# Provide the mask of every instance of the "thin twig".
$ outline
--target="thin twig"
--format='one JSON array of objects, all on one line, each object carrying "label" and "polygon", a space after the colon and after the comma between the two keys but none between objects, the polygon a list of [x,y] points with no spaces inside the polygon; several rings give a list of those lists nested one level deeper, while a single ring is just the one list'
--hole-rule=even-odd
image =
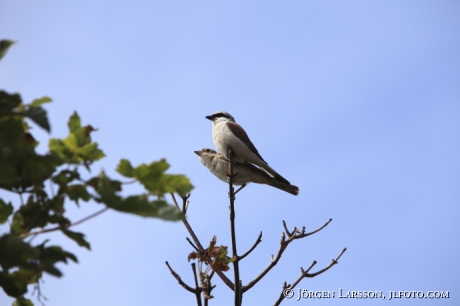
[{"label": "thin twig", "polygon": [[309,274],[309,272],[317,262],[315,261],[311,264],[309,268],[304,271],[301,267],[301,274],[297,280],[291,285],[287,285],[285,281],[283,286],[283,290],[278,299],[275,303],[274,306],[280,305],[280,303],[284,300],[286,291],[286,289],[291,289],[291,290],[297,286],[303,278],[312,278],[329,270],[333,265],[338,264],[338,261],[342,255],[343,255],[346,250],[346,248],[344,248],[340,254],[334,259],[332,261],[328,266],[314,273]]},{"label": "thin twig", "polygon": [[[187,220],[184,215],[184,217],[182,217],[182,221],[190,234],[195,243],[198,247],[200,250],[204,250],[204,249],[194,232],[191,227]],[[170,193],[174,203],[179,210],[180,208],[175,197],[173,193]]]},{"label": "thin twig", "polygon": [[84,222],[104,212],[110,208],[108,207],[106,207],[102,209],[93,214],[86,217],[78,221],[73,223],[71,226],[74,226]]},{"label": "thin twig", "polygon": [[[281,293],[279,298],[278,299],[275,303],[274,306],[276,306],[280,304],[286,296],[286,289],[290,289],[295,288],[295,287],[299,282],[301,278],[300,278],[293,284],[288,284],[285,282],[284,281],[283,288],[282,293]],[[318,262],[314,261],[313,261],[309,268],[305,271],[301,268],[302,274],[306,272],[308,273],[313,267]]]},{"label": "thin twig", "polygon": [[181,197],[183,201],[182,211],[184,215],[186,215],[188,207],[189,202],[188,199],[189,198],[191,194],[190,193],[188,194],[184,197],[181,196]]},{"label": "thin twig", "polygon": [[[302,231],[298,234],[296,235],[294,239],[298,239],[306,237],[314,234],[320,231],[328,225],[332,220],[332,218],[325,223],[325,224],[319,228],[311,232],[307,233],[305,233],[305,227],[303,227]],[[283,224],[285,224],[284,220],[283,219]],[[294,229],[296,229],[295,227]]]},{"label": "thin twig", "polygon": [[[283,232],[281,238],[280,242],[280,246],[276,256],[272,259],[269,265],[253,280],[243,287],[242,291],[245,292],[251,288],[265,276],[277,263],[288,246],[293,240],[303,238],[315,233],[324,228],[333,220],[331,219],[318,229],[309,233],[305,233],[305,228],[300,233],[294,226],[294,230],[291,232],[288,231],[285,221],[282,222],[286,232]],[[289,237],[286,239],[286,235]]]},{"label": "thin twig", "polygon": [[171,273],[178,281],[180,285],[188,291],[195,294],[198,290],[191,287],[184,282],[182,280],[178,274],[171,268],[167,260],[165,263],[169,269]]},{"label": "thin twig", "polygon": [[340,258],[344,253],[347,249],[348,248],[344,248],[337,258],[332,260],[332,262],[326,267],[321,270],[311,274],[307,273],[306,272],[304,277],[309,278],[311,278],[323,273],[324,272],[326,271],[336,264],[338,264],[338,261]]},{"label": "thin twig", "polygon": [[193,248],[198,252],[201,250],[197,249],[199,248],[195,246],[191,240],[187,237],[186,238],[186,239]]},{"label": "thin twig", "polygon": [[[247,184],[244,184],[240,186],[234,193],[234,195],[235,195],[245,187],[246,187]],[[237,174],[236,172],[235,176]]]},{"label": "thin twig", "polygon": [[245,253],[241,256],[239,256],[238,255],[237,260],[241,260],[250,254],[257,246],[262,240],[261,241],[262,236],[262,232],[261,231],[256,241],[252,247]]},{"label": "thin twig", "polygon": [[64,224],[53,228],[43,229],[34,232],[30,232],[22,234],[21,233],[21,238],[24,238],[32,235],[36,235],[49,232],[65,229],[75,226],[84,222],[104,212],[110,208],[106,207],[102,209],[80,220],[73,223],[68,224]]},{"label": "thin twig", "polygon": [[[202,245],[191,227],[184,215],[182,219],[182,221],[187,230],[191,236],[195,244],[199,251],[204,251],[204,249]],[[216,271],[216,272],[221,279],[230,289],[234,290],[234,285],[232,281],[221,271],[219,270],[220,271]],[[180,208],[175,197],[173,193],[170,193],[171,196],[173,200],[173,202],[178,209],[180,209]]]}]

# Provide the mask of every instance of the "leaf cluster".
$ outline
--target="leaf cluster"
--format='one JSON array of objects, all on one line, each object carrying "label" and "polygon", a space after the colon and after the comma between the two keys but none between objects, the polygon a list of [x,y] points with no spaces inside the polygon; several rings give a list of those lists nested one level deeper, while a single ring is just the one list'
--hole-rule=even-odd
[{"label": "leaf cluster", "polygon": [[[174,175],[165,173],[169,166],[165,159],[135,167],[126,159],[120,161],[117,170],[121,175],[129,178],[145,187],[145,191],[141,194],[124,197],[120,194],[125,183],[111,179],[103,172],[90,178],[85,170],[90,171],[92,164],[106,156],[91,136],[96,129],[89,125],[82,126],[78,113],[74,112],[70,117],[68,123],[69,132],[67,137],[63,139],[53,138],[49,140],[48,152],[44,154],[38,153],[36,149],[38,142],[32,134],[31,122],[49,133],[51,129],[46,110],[42,106],[52,100],[47,97],[37,99],[28,104],[24,104],[19,94],[0,90],[0,189],[17,195],[18,203],[13,203],[0,199],[0,285],[8,296],[16,297],[14,305],[34,305],[23,296],[28,292],[28,285],[38,286],[44,272],[59,278],[63,274],[55,265],[59,263],[77,262],[77,257],[56,245],[49,245],[47,241],[34,245],[31,238],[46,232],[59,231],[80,246],[90,250],[90,244],[83,233],[75,232],[69,228],[90,218],[74,222],[66,215],[66,206],[73,202],[78,206],[83,202],[97,203],[104,206],[103,210],[111,209],[144,217],[152,217],[168,220],[179,220],[184,217],[180,210],[166,202],[164,195],[168,193],[187,194],[193,187],[185,175]],[[4,56],[8,48],[14,42],[3,40],[0,43],[0,59]]]},{"label": "leaf cluster", "polygon": [[[188,256],[188,261],[198,259],[199,264],[199,268],[200,273],[207,274],[210,268],[214,271],[221,271],[225,272],[229,270],[229,263],[235,261],[235,258],[230,258],[228,255],[228,246],[216,246],[216,241],[217,239],[215,235],[209,244],[208,248],[203,251],[198,250],[190,253]],[[208,267],[206,271],[202,272],[201,266],[204,262]]]}]

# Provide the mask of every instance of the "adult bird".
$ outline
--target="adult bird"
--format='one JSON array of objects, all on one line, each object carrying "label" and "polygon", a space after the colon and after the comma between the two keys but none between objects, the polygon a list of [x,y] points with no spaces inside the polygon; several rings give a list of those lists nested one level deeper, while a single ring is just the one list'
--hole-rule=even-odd
[{"label": "adult bird", "polygon": [[240,125],[236,123],[234,117],[227,112],[223,111],[218,111],[211,115],[205,117],[213,122],[212,133],[214,144],[218,152],[227,158],[228,150],[230,146],[234,155],[233,160],[240,163],[251,163],[256,165],[271,175],[278,180],[285,183],[290,184],[288,180],[287,180],[279,174],[272,168],[268,164],[262,157],[250,139],[245,131]]}]

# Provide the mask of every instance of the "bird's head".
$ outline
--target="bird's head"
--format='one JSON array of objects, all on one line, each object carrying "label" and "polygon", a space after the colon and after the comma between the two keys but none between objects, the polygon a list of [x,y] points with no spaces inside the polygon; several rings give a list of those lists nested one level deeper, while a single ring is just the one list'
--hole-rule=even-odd
[{"label": "bird's head", "polygon": [[210,120],[214,123],[221,120],[235,122],[235,120],[232,115],[225,111],[218,111],[212,114],[212,115],[204,117]]}]

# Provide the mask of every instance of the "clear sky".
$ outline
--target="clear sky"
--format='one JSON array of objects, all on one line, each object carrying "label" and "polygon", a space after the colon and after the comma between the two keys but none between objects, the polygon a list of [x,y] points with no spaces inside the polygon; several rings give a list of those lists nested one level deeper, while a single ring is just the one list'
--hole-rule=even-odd
[{"label": "clear sky", "polygon": [[[460,92],[460,2],[456,1],[36,1],[1,1],[0,6],[0,37],[18,41],[0,63],[0,89],[21,93],[26,102],[47,95],[55,101],[47,106],[52,128],[51,136],[34,128],[34,136],[43,142],[40,149],[44,153],[49,137],[66,137],[68,116],[76,109],[85,123],[100,129],[94,136],[108,157],[95,165],[93,175],[104,169],[113,178],[118,177],[114,170],[120,158],[129,158],[134,165],[164,158],[171,164],[170,173],[186,174],[194,184],[188,218],[204,244],[216,234],[219,244],[230,245],[227,186],[212,176],[200,163],[193,151],[206,147],[213,148],[210,122],[204,117],[218,110],[227,110],[243,126],[263,156],[273,168],[301,189],[297,197],[266,186],[251,185],[238,195],[236,205],[238,246],[241,253],[250,247],[262,230],[262,244],[241,263],[243,285],[253,279],[269,262],[278,249],[283,219],[291,227],[296,226],[314,230],[333,217],[332,223],[318,234],[292,243],[277,266],[243,298],[245,305],[273,305],[285,281],[292,283],[313,260],[318,260],[317,270],[327,265],[345,247],[349,248],[336,266],[316,278],[303,280],[295,289],[362,291],[450,291],[450,299],[412,299],[359,301],[368,305],[460,305]],[[194,296],[181,288],[163,263],[167,260],[190,285],[193,279],[186,255],[193,250],[184,238],[189,236],[183,225],[110,211],[73,229],[87,234],[93,250],[87,251],[58,233],[42,236],[78,255],[80,264],[60,265],[65,277],[58,279],[46,276],[41,288],[49,306],[112,305],[195,305]],[[232,292],[216,277],[213,305],[232,305]],[[74,221],[101,208],[98,204],[86,203],[78,209],[69,205],[69,213]],[[339,298],[314,301],[319,305],[356,305],[357,300]],[[0,291],[0,305],[10,305],[13,300]],[[313,301],[285,300],[282,305],[303,305]],[[131,187],[126,194],[139,192],[141,188]]]}]

